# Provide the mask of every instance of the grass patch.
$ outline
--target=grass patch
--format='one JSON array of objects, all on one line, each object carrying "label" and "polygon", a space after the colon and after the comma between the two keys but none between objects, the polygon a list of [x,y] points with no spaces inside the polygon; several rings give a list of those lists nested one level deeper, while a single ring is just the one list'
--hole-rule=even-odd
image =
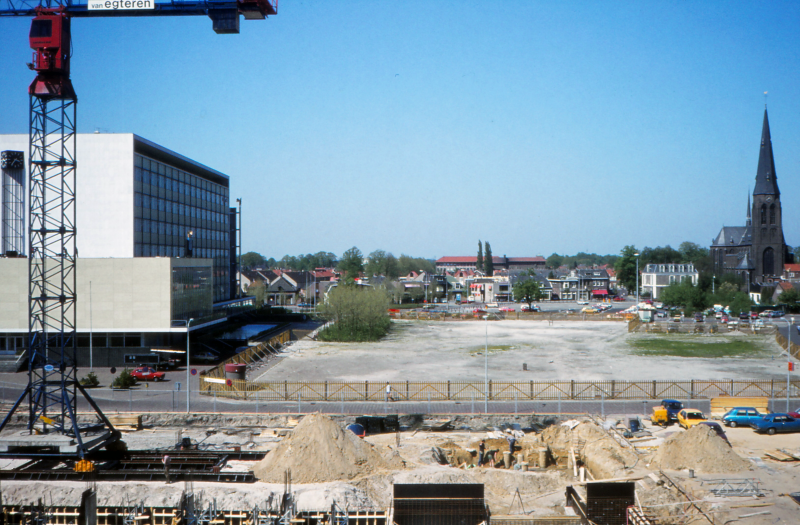
[{"label": "grass patch", "polygon": [[629,340],[628,344],[632,347],[634,355],[653,356],[667,356],[697,358],[742,357],[754,358],[764,356],[765,350],[762,345],[757,342],[748,340],[739,340],[715,339],[711,340],[689,339],[678,339],[661,337],[653,338],[640,338]]},{"label": "grass patch", "polygon": [[[519,349],[520,347],[513,345],[488,345],[488,353],[491,354],[495,353],[502,352]],[[470,350],[470,355],[475,356],[483,355],[483,353],[486,348],[485,346],[481,346]]]}]

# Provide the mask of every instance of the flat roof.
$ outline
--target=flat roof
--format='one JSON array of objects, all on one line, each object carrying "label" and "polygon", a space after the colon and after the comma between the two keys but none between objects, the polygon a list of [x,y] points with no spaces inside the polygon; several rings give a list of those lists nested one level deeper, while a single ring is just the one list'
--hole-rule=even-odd
[{"label": "flat roof", "polygon": [[134,141],[134,151],[186,171],[227,187],[229,186],[229,176],[211,168],[162,146],[137,135],[133,133]]}]

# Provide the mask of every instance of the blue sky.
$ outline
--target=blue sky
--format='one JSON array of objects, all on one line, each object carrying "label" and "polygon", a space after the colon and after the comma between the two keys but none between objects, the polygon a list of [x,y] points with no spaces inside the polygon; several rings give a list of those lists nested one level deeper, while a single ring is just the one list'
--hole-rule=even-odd
[{"label": "blue sky", "polygon": [[[376,249],[419,256],[473,255],[479,239],[490,242],[495,255],[523,256],[578,252],[617,253],[624,246],[676,245],[686,240],[707,246],[723,225],[743,225],[747,198],[754,182],[766,90],[778,181],[782,192],[786,243],[799,245],[800,146],[800,2],[768,2],[482,2],[282,1],[277,16],[261,21],[242,21],[240,35],[215,35],[207,17],[76,19],[73,24],[72,78],[79,97],[78,131],[133,132],[230,175],[233,197],[243,197],[243,249],[273,256],[321,251],[342,252],[355,244],[366,254]],[[30,51],[27,44],[28,19],[0,19],[0,133],[26,133]]]}]

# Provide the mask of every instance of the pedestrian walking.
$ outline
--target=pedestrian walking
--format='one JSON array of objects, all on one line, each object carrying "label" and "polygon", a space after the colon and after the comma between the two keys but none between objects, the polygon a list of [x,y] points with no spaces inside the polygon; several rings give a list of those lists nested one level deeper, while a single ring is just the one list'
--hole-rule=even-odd
[{"label": "pedestrian walking", "polygon": [[391,385],[387,382],[386,384],[385,391],[386,401],[394,401],[393,393]]}]

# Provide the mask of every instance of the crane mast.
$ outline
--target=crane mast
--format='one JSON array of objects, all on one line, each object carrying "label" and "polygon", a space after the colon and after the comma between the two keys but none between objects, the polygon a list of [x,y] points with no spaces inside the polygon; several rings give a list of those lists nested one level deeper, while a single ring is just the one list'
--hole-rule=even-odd
[{"label": "crane mast", "polygon": [[[27,252],[29,273],[28,300],[28,386],[0,424],[1,432],[24,401],[28,402],[28,431],[53,432],[71,437],[75,441],[77,454],[80,458],[119,439],[120,435],[78,381],[76,363],[76,172],[76,134],[77,96],[70,78],[71,41],[71,18],[109,16],[173,16],[206,15],[211,18],[213,30],[219,34],[238,34],[240,14],[246,19],[262,19],[277,13],[277,0],[274,5],[268,0],[197,0],[160,4],[152,0],[85,0],[58,2],[47,0],[0,0],[0,16],[33,16],[29,37],[33,57],[28,66],[37,73],[29,88],[29,175],[28,194],[29,212]],[[97,422],[79,424],[76,413],[78,394],[84,397],[99,418]]]}]

